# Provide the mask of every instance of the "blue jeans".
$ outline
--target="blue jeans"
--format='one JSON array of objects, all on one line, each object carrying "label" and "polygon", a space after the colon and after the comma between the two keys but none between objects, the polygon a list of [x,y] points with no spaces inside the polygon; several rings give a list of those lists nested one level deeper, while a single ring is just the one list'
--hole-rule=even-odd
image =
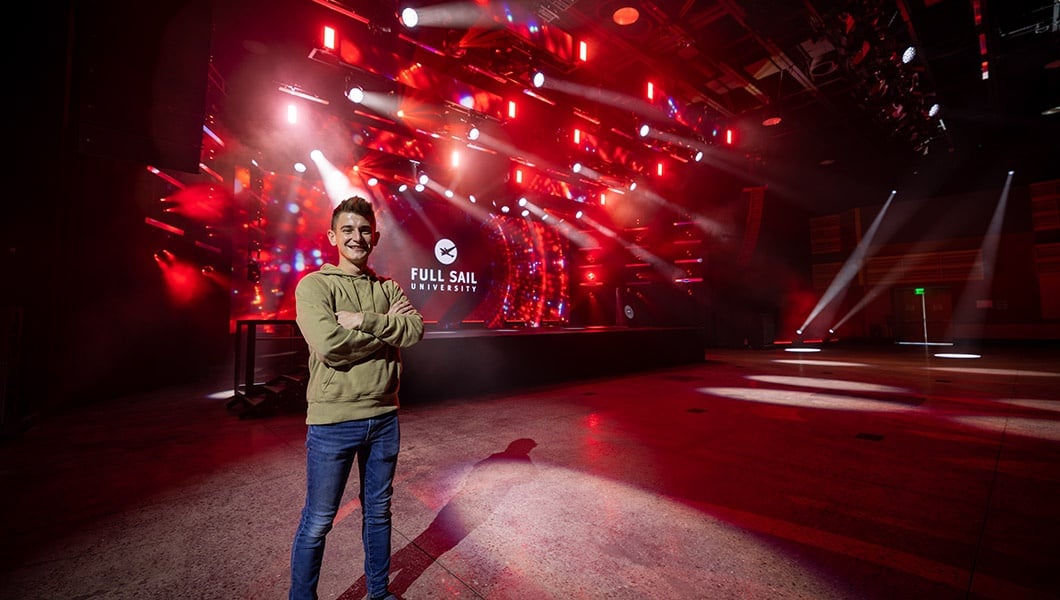
[{"label": "blue jeans", "polygon": [[365,556],[364,571],[369,598],[388,594],[391,545],[391,512],[392,486],[400,444],[400,432],[397,411],[378,417],[326,425],[309,425],[307,436],[307,489],[306,500],[292,547],[290,600],[316,599],[326,535],[332,528],[355,457],[360,475],[359,497],[362,508],[362,537]]}]

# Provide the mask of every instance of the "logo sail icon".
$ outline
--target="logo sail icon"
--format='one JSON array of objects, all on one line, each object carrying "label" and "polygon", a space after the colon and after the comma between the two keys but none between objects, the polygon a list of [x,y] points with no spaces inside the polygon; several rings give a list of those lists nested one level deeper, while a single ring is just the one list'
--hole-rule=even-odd
[{"label": "logo sail icon", "polygon": [[447,265],[451,264],[457,259],[457,248],[455,243],[448,239],[442,238],[436,242],[434,249],[436,259],[441,263]]}]

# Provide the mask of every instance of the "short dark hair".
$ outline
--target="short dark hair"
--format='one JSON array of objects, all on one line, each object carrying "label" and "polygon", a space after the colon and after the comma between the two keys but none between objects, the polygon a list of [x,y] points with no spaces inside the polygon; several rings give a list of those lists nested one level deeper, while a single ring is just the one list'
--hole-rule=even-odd
[{"label": "short dark hair", "polygon": [[376,226],[376,219],[373,205],[365,198],[358,196],[353,196],[344,200],[337,205],[333,211],[331,223],[331,228],[334,229],[341,213],[352,213],[360,215],[367,219],[374,229]]}]

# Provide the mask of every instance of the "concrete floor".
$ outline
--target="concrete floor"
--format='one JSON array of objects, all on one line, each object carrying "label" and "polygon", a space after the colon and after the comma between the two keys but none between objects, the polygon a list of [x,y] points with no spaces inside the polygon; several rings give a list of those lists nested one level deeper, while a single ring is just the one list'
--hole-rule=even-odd
[{"label": "concrete floor", "polygon": [[[1060,352],[1018,348],[988,351],[978,360],[939,359],[921,349],[886,348],[882,351],[833,347],[811,356],[772,350],[708,350],[706,362],[542,388],[409,404],[402,412],[402,451],[396,483],[392,588],[401,598],[579,599],[606,598],[1018,599],[1060,598]],[[286,595],[289,546],[303,498],[305,427],[300,413],[241,420],[225,409],[232,388],[227,376],[212,385],[196,384],[85,407],[49,419],[0,445],[2,474],[0,599],[130,598],[279,599]],[[354,478],[328,544],[320,588],[321,598],[359,599],[365,594]]]}]

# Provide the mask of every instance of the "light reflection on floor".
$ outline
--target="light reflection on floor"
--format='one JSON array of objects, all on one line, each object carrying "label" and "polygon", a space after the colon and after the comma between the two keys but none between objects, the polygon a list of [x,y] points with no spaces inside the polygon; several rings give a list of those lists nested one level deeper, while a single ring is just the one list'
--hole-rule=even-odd
[{"label": "light reflection on floor", "polygon": [[1012,435],[1018,435],[1053,441],[1060,441],[1060,421],[1053,419],[1039,419],[1028,417],[995,416],[987,415],[965,415],[952,417],[953,421],[985,430]]},{"label": "light reflection on floor", "polygon": [[957,367],[924,367],[929,370],[955,372],[974,374],[993,375],[1028,376],[1035,377],[1060,377],[1060,372],[1037,371],[1016,369],[973,368]]},{"label": "light reflection on floor", "polygon": [[1060,401],[1055,401],[1035,399],[999,399],[995,402],[1011,405],[1048,411],[1060,412]]},{"label": "light reflection on floor", "polygon": [[820,388],[818,389],[842,390],[856,392],[876,392],[901,394],[910,392],[909,389],[878,384],[846,380],[790,376],[768,375],[750,375],[746,378],[756,381],[781,385]]},{"label": "light reflection on floor", "polygon": [[907,405],[894,402],[889,402],[836,394],[825,394],[820,392],[771,389],[760,389],[733,387],[704,387],[696,389],[698,392],[733,399],[772,404],[834,410],[847,410],[889,412],[907,412],[914,409]]},{"label": "light reflection on floor", "polygon": [[809,365],[816,366],[840,366],[861,367],[870,366],[865,363],[821,360],[809,359],[776,359],[771,362],[785,364]]}]

